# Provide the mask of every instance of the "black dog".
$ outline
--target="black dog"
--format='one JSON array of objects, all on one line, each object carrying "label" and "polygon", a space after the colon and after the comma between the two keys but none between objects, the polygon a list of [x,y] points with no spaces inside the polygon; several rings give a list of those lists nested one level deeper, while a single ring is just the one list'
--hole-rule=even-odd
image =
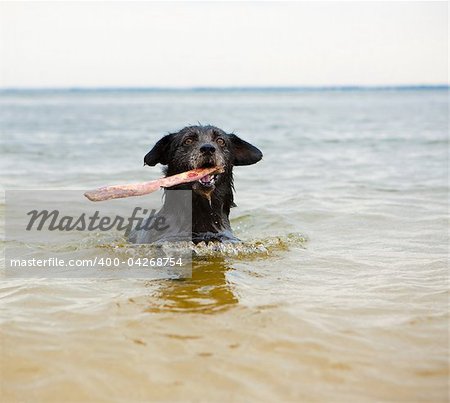
[{"label": "black dog", "polygon": [[[176,229],[176,233],[163,234],[163,239],[155,231],[142,229],[131,233],[130,241],[138,243],[149,243],[168,240],[190,239],[196,243],[203,241],[235,242],[239,240],[233,235],[230,225],[229,218],[230,208],[234,207],[233,196],[233,175],[232,171],[234,166],[251,165],[262,159],[262,152],[257,148],[233,134],[228,134],[215,126],[189,126],[176,133],[169,134],[163,137],[144,158],[145,165],[154,166],[159,163],[167,166],[164,170],[166,177],[197,168],[220,166],[224,168],[224,173],[208,175],[198,181],[172,187],[165,191],[164,205],[158,214],[169,218],[171,226]],[[183,223],[183,203],[190,203],[192,207],[192,228],[189,216]],[[179,192],[170,192],[171,189],[181,189],[192,190],[192,192],[181,192],[189,194],[189,200],[180,203]]]}]

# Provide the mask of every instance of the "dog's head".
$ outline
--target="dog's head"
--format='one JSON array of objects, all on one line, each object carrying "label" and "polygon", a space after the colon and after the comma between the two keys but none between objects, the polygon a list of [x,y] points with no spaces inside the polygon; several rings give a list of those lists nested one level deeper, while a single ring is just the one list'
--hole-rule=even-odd
[{"label": "dog's head", "polygon": [[262,152],[257,148],[233,134],[228,134],[215,126],[189,126],[176,133],[169,134],[160,139],[144,158],[144,164],[154,166],[159,163],[167,166],[166,175],[172,175],[193,169],[217,166],[224,167],[225,173],[216,175],[208,175],[192,185],[193,190],[201,194],[211,194],[217,186],[225,182],[226,178],[231,176],[233,166],[251,165],[259,161],[262,157]]}]

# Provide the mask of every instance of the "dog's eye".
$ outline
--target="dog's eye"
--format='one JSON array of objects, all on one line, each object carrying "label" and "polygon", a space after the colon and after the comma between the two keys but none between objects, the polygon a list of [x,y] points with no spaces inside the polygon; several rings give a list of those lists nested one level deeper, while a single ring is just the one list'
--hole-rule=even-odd
[{"label": "dog's eye", "polygon": [[221,138],[217,138],[216,141],[216,143],[220,146],[224,146],[225,144],[225,140]]},{"label": "dog's eye", "polygon": [[184,145],[188,145],[192,144],[194,140],[192,139],[194,138],[188,138],[186,139],[185,139],[183,143]]}]

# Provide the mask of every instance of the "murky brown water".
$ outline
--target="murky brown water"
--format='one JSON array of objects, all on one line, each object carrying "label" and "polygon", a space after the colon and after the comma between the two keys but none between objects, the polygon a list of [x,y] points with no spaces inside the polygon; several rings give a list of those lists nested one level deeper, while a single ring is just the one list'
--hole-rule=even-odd
[{"label": "murky brown water", "polygon": [[[162,133],[196,119],[232,129],[265,150],[264,162],[255,166],[236,169],[237,207],[233,213],[232,226],[245,243],[236,250],[216,251],[198,246],[191,280],[2,279],[0,286],[1,310],[1,401],[53,402],[132,401],[371,401],[448,401],[448,224],[446,150],[448,93],[444,92],[379,92],[359,93],[202,93],[60,94],[2,95],[2,154],[0,173],[5,188],[73,188],[88,189],[101,184],[158,178],[160,169],[141,168],[141,157]],[[105,250],[105,245],[87,238],[73,245],[88,258]],[[111,254],[118,253],[111,242]]]},{"label": "murky brown water", "polygon": [[[3,401],[107,401],[174,400],[259,400],[364,401],[368,400],[445,401],[447,376],[445,315],[423,313],[399,318],[395,306],[411,303],[404,297],[397,297],[397,303],[367,302],[345,308],[316,295],[316,299],[327,300],[329,304],[290,300],[283,303],[260,304],[263,295],[240,304],[240,298],[253,283],[252,276],[261,276],[257,270],[244,276],[220,258],[195,264],[193,278],[189,280],[148,283],[119,281],[59,283],[40,281],[27,284],[13,284],[2,288],[2,293],[15,317],[3,322],[2,334]],[[443,302],[446,296],[431,294],[421,300],[425,304]],[[396,287],[385,287],[380,293],[396,294]]]}]

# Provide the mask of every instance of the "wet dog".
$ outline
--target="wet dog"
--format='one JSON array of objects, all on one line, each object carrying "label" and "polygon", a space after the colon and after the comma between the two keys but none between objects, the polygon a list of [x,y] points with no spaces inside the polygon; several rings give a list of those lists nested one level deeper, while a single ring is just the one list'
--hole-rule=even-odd
[{"label": "wet dog", "polygon": [[[193,169],[219,166],[224,168],[221,174],[207,175],[198,181],[172,187],[165,190],[164,205],[158,214],[162,215],[170,221],[172,232],[162,235],[150,230],[142,229],[132,231],[129,238],[131,242],[140,243],[149,243],[170,240],[183,240],[190,239],[197,244],[202,241],[239,242],[238,238],[233,235],[229,220],[230,209],[235,206],[233,195],[233,167],[254,164],[262,159],[262,152],[257,148],[234,134],[229,134],[214,126],[188,126],[176,133],[169,134],[160,139],[144,158],[145,165],[154,166],[159,163],[166,166],[164,172],[166,176],[170,176]],[[191,216],[184,218],[183,207],[188,205],[192,210],[192,227],[190,222]],[[189,195],[187,200],[180,200],[180,192],[170,192],[173,190],[189,190],[193,192],[181,192]]]}]

